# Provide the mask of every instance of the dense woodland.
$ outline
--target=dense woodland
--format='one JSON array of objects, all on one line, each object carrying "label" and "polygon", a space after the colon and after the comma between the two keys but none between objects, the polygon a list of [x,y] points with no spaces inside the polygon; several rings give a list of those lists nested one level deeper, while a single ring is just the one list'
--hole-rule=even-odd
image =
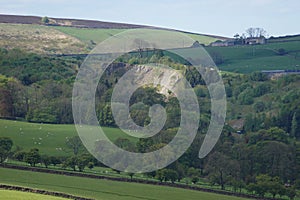
[{"label": "dense woodland", "polygon": [[[157,62],[166,64],[182,72],[193,88],[198,98],[201,112],[198,134],[193,144],[181,158],[166,169],[147,174],[163,181],[179,181],[185,177],[189,177],[196,184],[200,178],[206,178],[213,184],[219,185],[221,190],[231,185],[237,192],[246,187],[249,192],[262,196],[268,193],[274,196],[287,194],[292,198],[296,188],[300,190],[300,75],[294,75],[283,76],[273,80],[269,79],[266,75],[259,72],[248,74],[221,73],[226,89],[228,107],[226,123],[221,138],[213,151],[204,159],[198,159],[198,153],[204,137],[210,120],[210,103],[209,94],[204,81],[194,68],[187,63],[181,62],[176,62],[162,51],[154,51],[146,55],[137,53],[119,58],[118,62],[127,62],[128,64],[109,71],[100,81],[97,91],[96,107],[100,125],[105,126],[116,127],[110,107],[110,99],[114,85],[131,65],[149,62]],[[82,58],[45,56],[29,53],[16,49],[10,50],[0,49],[0,116],[4,118],[25,120],[31,122],[38,122],[58,124],[64,124],[73,123],[72,109],[71,105],[72,87],[77,72],[82,62]],[[149,107],[155,104],[162,104],[166,109],[168,118],[163,130],[157,135],[149,139],[142,139],[136,144],[126,139],[120,138],[114,143],[125,149],[136,152],[149,152],[160,148],[168,143],[174,137],[180,124],[180,107],[177,99],[172,96],[168,98],[157,92],[157,88],[147,87],[137,89],[130,101],[130,114],[135,123],[142,126],[147,125],[150,121],[148,114]],[[91,167],[95,164],[101,165],[86,155],[78,155],[78,151],[74,151],[74,156],[68,159],[48,158],[47,165],[63,163],[64,168],[70,167],[75,170],[77,165],[81,171],[87,166]],[[29,152],[15,152],[14,158],[26,161],[34,166],[41,158],[34,162],[30,159],[38,154],[38,150],[34,149]],[[68,145],[73,149],[76,142],[74,138]],[[2,162],[7,154],[3,153],[1,157]],[[234,125],[240,123],[239,127]]]}]

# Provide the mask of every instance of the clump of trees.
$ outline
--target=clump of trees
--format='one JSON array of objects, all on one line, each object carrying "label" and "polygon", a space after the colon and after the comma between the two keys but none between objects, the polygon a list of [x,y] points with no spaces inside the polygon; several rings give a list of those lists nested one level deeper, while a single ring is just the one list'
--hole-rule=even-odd
[{"label": "clump of trees", "polygon": [[287,54],[287,52],[284,48],[280,48],[279,50],[278,48],[278,55],[284,56],[283,55]]},{"label": "clump of trees", "polygon": [[90,170],[91,169],[94,167],[93,159],[94,160],[92,156],[88,154],[83,154],[78,156],[73,156],[69,157],[65,160],[62,163],[62,167],[63,169],[70,168],[75,171],[76,171],[77,168],[81,173],[87,166]]},{"label": "clump of trees", "polygon": [[1,68],[0,81],[0,117],[13,118],[22,118],[32,122],[57,123],[73,123],[73,120],[71,110],[71,99],[72,83],[76,74],[76,67],[81,63],[77,60],[66,60],[58,58],[48,57],[24,52],[18,49],[8,50],[0,48],[0,64]]},{"label": "clump of trees", "polygon": [[261,197],[265,197],[266,194],[271,194],[274,199],[277,196],[281,197],[285,195],[287,195],[290,199],[294,199],[296,195],[296,191],[295,187],[285,186],[279,177],[272,177],[268,175],[264,174],[261,174],[256,177],[255,183],[252,183],[247,186],[247,190],[251,193],[254,193]]},{"label": "clump of trees", "polygon": [[163,169],[156,172],[156,177],[160,182],[167,181],[165,182],[170,181],[173,183],[178,179],[178,174],[175,170],[169,169]]},{"label": "clump of trees", "polygon": [[245,33],[241,34],[241,35],[238,33],[237,32],[234,36],[234,38],[237,40],[241,39],[245,39],[247,37],[251,38],[260,37],[266,37],[267,35],[267,31],[263,28],[258,27],[254,28],[255,27],[251,27],[247,29],[246,28]]},{"label": "clump of trees", "polygon": [[266,37],[267,31],[262,28],[257,27],[257,28],[250,27],[250,29],[249,27],[246,31],[246,35],[247,33],[248,37],[252,38],[255,37]]},{"label": "clump of trees", "polygon": [[41,157],[39,153],[39,149],[35,148],[31,149],[28,153],[25,154],[24,161],[28,163],[29,164],[31,165],[29,166],[35,167],[35,165],[41,162]]}]

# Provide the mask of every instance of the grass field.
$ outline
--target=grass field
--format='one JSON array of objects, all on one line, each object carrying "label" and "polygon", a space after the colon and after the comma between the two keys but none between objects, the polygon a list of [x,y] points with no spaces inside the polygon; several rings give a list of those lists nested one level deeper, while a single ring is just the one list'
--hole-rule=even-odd
[{"label": "grass field", "polygon": [[[244,46],[222,47],[206,47],[206,49],[214,58],[214,55],[218,55],[218,57],[223,59],[223,63],[218,65],[219,68],[224,71],[228,71],[240,73],[250,73],[254,71],[269,70],[274,70],[278,69],[282,70],[287,69],[295,69],[299,68],[300,62],[300,41],[287,41],[283,42],[270,43],[263,45]],[[278,52],[279,49],[284,49],[286,53],[285,55],[279,55]]]},{"label": "grass field", "polygon": [[197,41],[202,44],[209,45],[211,43],[216,41],[217,40],[219,39],[217,38],[211,37],[203,35],[197,34],[192,34],[186,33],[186,35],[190,37],[196,41]]},{"label": "grass field", "polygon": [[[71,154],[71,152],[67,150],[65,145],[67,138],[77,135],[74,125],[56,125],[48,124],[32,123],[16,121],[6,120],[0,120],[0,137],[4,136],[9,137],[13,140],[15,146],[19,146],[26,150],[33,148],[37,148],[40,150],[41,154],[58,155],[58,156]],[[120,129],[103,127],[103,129],[108,138],[113,141],[120,137],[129,139],[134,142],[136,142],[135,138],[129,136],[121,131]],[[96,128],[91,126],[90,129]]]},{"label": "grass field", "polygon": [[[55,29],[72,36],[84,42],[89,43],[91,42],[91,40],[96,43],[98,43],[108,38],[109,37],[127,30],[129,29],[100,29],[82,28],[66,27],[62,27],[56,26]],[[188,36],[197,41],[198,41],[203,44],[207,45],[217,40],[216,38],[198,34],[196,34],[184,33]]]},{"label": "grass field", "polygon": [[40,199],[47,200],[66,200],[65,198],[55,197],[47,195],[36,194],[25,192],[16,191],[4,190],[0,189],[0,199],[7,200],[42,200]]},{"label": "grass field", "polygon": [[273,38],[269,41],[271,42],[286,41],[292,41],[299,40],[300,42],[300,35],[294,35],[296,36],[285,37]]},{"label": "grass field", "polygon": [[0,168],[0,183],[14,185],[60,192],[91,198],[107,200],[133,200],[137,199],[146,200],[181,200],[185,199],[194,200],[236,200],[241,200],[244,198],[241,198],[202,192],[169,187],[140,184],[103,180],[92,179],[77,177],[73,177],[41,173],[8,169]]},{"label": "grass field", "polygon": [[64,27],[58,26],[54,26],[53,28],[62,32],[68,35],[70,35],[82,41],[87,43],[91,42],[91,40],[96,43],[98,43],[108,38],[109,37],[124,31],[128,29],[100,29],[84,28]]}]

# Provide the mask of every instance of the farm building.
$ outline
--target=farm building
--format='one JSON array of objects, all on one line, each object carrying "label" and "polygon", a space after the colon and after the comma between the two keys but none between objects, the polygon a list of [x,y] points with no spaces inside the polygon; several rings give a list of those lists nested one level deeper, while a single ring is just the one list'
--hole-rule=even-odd
[{"label": "farm building", "polygon": [[235,45],[235,41],[233,40],[228,40],[224,41],[218,41],[211,43],[211,46],[215,47],[228,46],[234,46]]},{"label": "farm building", "polygon": [[264,37],[253,37],[249,38],[246,38],[245,41],[246,46],[247,44],[250,45],[261,44],[265,44],[266,42],[266,38]]},{"label": "farm building", "polygon": [[243,45],[249,45],[262,44],[266,44],[266,38],[264,37],[252,37],[248,38],[235,40],[233,40],[217,41],[210,44],[210,45],[214,47],[224,47],[228,46]]}]

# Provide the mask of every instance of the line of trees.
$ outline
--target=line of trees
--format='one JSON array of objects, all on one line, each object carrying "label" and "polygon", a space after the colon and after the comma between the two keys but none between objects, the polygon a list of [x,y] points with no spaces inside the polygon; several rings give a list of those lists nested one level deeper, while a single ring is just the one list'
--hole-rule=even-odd
[{"label": "line of trees", "polygon": [[[177,161],[166,168],[145,174],[150,177],[155,178],[161,182],[170,182],[172,183],[179,182],[183,179],[188,180],[195,185],[201,180],[205,179],[209,180],[212,185],[218,184],[222,190],[229,186],[236,192],[241,192],[244,187],[249,193],[263,197],[267,194],[271,194],[274,199],[277,195],[281,197],[286,196],[293,200],[296,195],[296,189],[300,187],[300,181],[296,179],[297,173],[293,167],[293,162],[290,153],[286,136],[282,130],[274,128],[265,132],[263,140],[257,142],[257,136],[251,136],[249,139],[249,147],[242,146],[241,143],[234,144],[232,149],[230,146],[228,137],[223,137],[221,141],[214,152],[210,154],[206,160],[188,159],[191,155],[197,153],[190,149]],[[12,153],[13,141],[9,138],[3,136],[0,140],[0,154],[2,163],[9,157],[16,160],[25,162],[34,167],[38,164],[43,164],[47,169],[50,165],[55,166],[59,165],[63,170],[68,168],[77,171],[83,172],[85,168],[93,169],[96,166],[104,166],[89,154],[85,153],[78,154],[78,152],[73,150],[79,148],[73,145],[69,146],[74,155],[66,157],[60,157],[41,154],[37,148],[33,148],[26,152],[18,149]],[[156,141],[148,142],[144,141],[149,139],[142,139],[144,142],[140,141],[138,145],[145,150],[149,149],[153,149],[153,146],[157,146]],[[132,144],[124,139],[119,138],[118,141],[125,149],[130,146],[132,149]],[[78,135],[71,139],[77,142]],[[128,173],[132,180],[134,173]]]},{"label": "line of trees", "polygon": [[241,34],[241,35],[237,33],[234,36],[235,39],[237,40],[243,38],[250,37],[248,38],[262,37],[266,37],[267,35],[267,31],[263,28],[258,27],[254,28],[255,27],[251,27],[247,29],[246,29],[245,33]]},{"label": "line of trees", "polygon": [[43,164],[47,169],[50,164],[54,166],[61,165],[61,169],[72,168],[75,172],[77,168],[81,172],[87,167],[91,170],[97,163],[99,166],[99,162],[89,154],[82,151],[83,146],[78,136],[75,136],[66,141],[66,146],[73,152],[73,156],[53,156],[45,154],[41,154],[38,148],[33,148],[28,151],[25,151],[19,148],[18,148],[13,151],[12,152],[13,142],[10,138],[6,137],[0,137],[0,163],[4,163],[7,158],[15,159],[15,160],[28,163],[30,166],[34,167],[38,164]]}]

